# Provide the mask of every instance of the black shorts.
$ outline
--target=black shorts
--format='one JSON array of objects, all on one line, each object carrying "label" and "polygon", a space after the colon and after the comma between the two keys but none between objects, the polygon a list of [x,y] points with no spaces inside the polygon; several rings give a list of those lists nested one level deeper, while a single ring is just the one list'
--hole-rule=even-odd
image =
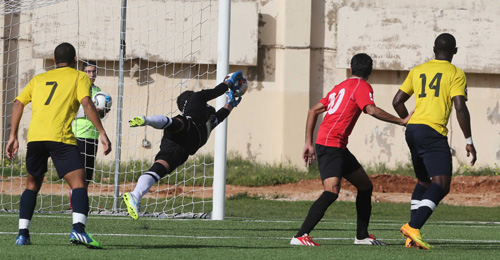
[{"label": "black shorts", "polygon": [[447,139],[447,137],[442,135],[429,126],[422,124],[409,124],[406,128],[406,141],[409,147],[412,158],[413,165],[416,176],[419,180],[428,181],[432,177],[442,175],[452,175],[452,158],[450,148]]},{"label": "black shorts", "polygon": [[33,142],[29,142],[27,146],[26,167],[28,173],[35,177],[43,176],[47,170],[48,157],[51,158],[60,179],[62,178],[68,173],[78,169],[83,169],[84,167],[80,157],[80,154],[76,145],[71,145],[59,142],[47,141],[35,141]]},{"label": "black shorts", "polygon": [[94,170],[95,164],[95,160],[98,148],[98,141],[97,139],[93,139],[77,138],[78,150],[79,150],[81,159],[84,164],[86,175],[86,180],[90,181],[93,177]]},{"label": "black shorts", "polygon": [[328,178],[335,177],[341,178],[359,169],[361,166],[353,154],[347,149],[343,149],[336,147],[329,147],[317,144],[316,145],[316,155],[318,162],[319,169],[322,180],[323,181]]},{"label": "black shorts", "polygon": [[160,150],[155,157],[155,161],[160,159],[166,161],[169,166],[169,173],[175,170],[179,166],[183,164],[189,157],[189,152],[183,145],[176,142],[164,136],[161,141]]}]

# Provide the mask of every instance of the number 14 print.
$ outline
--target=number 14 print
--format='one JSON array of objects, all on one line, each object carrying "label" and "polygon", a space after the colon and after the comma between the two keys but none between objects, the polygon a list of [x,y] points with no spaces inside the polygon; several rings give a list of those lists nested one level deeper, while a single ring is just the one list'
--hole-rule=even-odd
[{"label": "number 14 print", "polygon": [[[437,73],[432,80],[429,85],[429,88],[435,91],[434,94],[435,97],[439,97],[440,84],[442,76],[442,73]],[[422,79],[422,90],[418,97],[421,98],[426,97],[427,95],[425,91],[426,89],[426,84],[427,78],[425,74],[420,74],[420,78]]]}]

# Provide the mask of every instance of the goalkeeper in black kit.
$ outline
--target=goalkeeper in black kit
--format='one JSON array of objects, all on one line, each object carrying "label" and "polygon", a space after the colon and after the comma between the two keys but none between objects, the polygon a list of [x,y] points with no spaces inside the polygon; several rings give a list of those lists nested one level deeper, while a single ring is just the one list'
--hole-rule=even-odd
[{"label": "goalkeeper in black kit", "polygon": [[[160,150],[156,156],[155,161],[151,168],[140,176],[133,191],[123,194],[123,199],[127,207],[129,215],[134,219],[138,219],[139,215],[139,201],[157,181],[173,171],[187,160],[189,155],[193,155],[200,148],[206,143],[212,130],[228,116],[233,108],[237,106],[241,101],[241,96],[236,97],[235,92],[239,87],[239,82],[244,78],[242,72],[238,71],[227,76],[224,82],[212,89],[197,91],[199,92],[187,91],[182,92],[177,99],[177,104],[180,114],[172,118],[161,115],[157,115],[149,117],[138,116],[129,121],[131,127],[144,126],[148,125],[157,129],[164,129],[164,134],[161,141]],[[216,112],[215,108],[206,103],[224,94],[225,92],[228,97],[228,103]]]}]

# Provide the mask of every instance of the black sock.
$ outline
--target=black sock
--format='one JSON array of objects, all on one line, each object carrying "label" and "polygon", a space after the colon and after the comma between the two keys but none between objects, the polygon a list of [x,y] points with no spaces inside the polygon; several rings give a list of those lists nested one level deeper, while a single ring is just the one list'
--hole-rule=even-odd
[{"label": "black sock", "polygon": [[73,226],[73,230],[74,230],[78,233],[85,233],[85,225],[82,224],[84,223],[77,222],[79,223],[74,223]]},{"label": "black sock", "polygon": [[427,190],[427,187],[419,183],[417,183],[412,194],[411,201],[411,215],[410,219],[414,218],[414,216],[416,213],[419,205],[422,199],[422,198]]},{"label": "black sock", "polygon": [[[37,192],[27,189],[22,193],[20,200],[19,220],[20,219],[25,219],[31,221],[34,211],[36,204],[36,202]],[[29,236],[29,230],[27,229],[19,229],[19,235]]]},{"label": "black sock", "polygon": [[[71,203],[73,208],[73,213],[79,213],[88,216],[89,208],[89,201],[88,196],[87,189],[83,188],[77,188],[72,191]],[[85,227],[84,223],[77,222],[79,223],[73,223],[73,228],[76,232],[80,233],[84,233],[85,231]]]},{"label": "black sock", "polygon": [[427,190],[423,196],[418,208],[416,212],[409,223],[410,227],[417,229],[421,228],[429,218],[439,203],[445,196],[446,194],[440,185],[435,183],[432,183]]},{"label": "black sock", "polygon": [[313,203],[309,211],[307,216],[302,225],[300,229],[295,237],[300,237],[307,233],[308,235],[322,218],[328,207],[338,198],[338,194],[332,193],[333,192],[324,191],[320,197]]},{"label": "black sock", "polygon": [[358,191],[356,199],[357,221],[357,232],[356,239],[364,239],[369,236],[368,231],[368,227],[371,215],[372,206],[371,205],[371,197],[373,188],[368,189],[370,190]]},{"label": "black sock", "polygon": [[22,235],[26,237],[27,237],[31,236],[29,234],[29,230],[27,229],[19,229],[18,235]]}]

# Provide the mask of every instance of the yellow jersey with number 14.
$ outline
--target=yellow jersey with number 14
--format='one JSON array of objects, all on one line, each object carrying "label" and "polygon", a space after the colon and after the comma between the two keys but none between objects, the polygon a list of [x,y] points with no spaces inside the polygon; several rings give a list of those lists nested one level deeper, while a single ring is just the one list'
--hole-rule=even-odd
[{"label": "yellow jersey with number 14", "polygon": [[76,139],[72,131],[71,124],[78,110],[81,100],[85,97],[90,95],[90,89],[91,83],[87,74],[70,67],[60,67],[35,76],[24,89],[16,99],[26,105],[31,102],[32,104],[32,114],[27,136],[27,141],[52,141],[75,145],[77,144]]},{"label": "yellow jersey with number 14", "polygon": [[452,97],[463,95],[467,101],[467,86],[465,74],[462,70],[445,60],[432,60],[413,68],[400,88],[400,90],[411,96],[415,93],[415,111],[408,124],[424,124],[430,126],[442,135],[446,136],[448,132],[447,125],[453,104]]}]

